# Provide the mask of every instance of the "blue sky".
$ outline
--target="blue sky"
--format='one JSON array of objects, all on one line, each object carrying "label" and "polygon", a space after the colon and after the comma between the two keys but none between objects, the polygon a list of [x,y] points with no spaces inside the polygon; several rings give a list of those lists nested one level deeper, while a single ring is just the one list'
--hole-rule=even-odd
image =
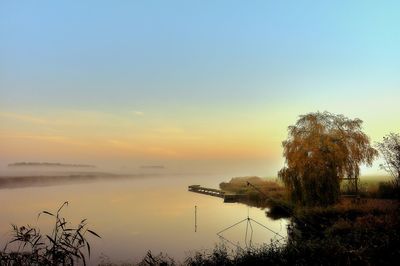
[{"label": "blue sky", "polygon": [[[195,132],[207,135],[212,131],[201,128],[209,126],[224,135],[227,127],[238,133],[242,128],[233,125],[242,121],[249,138],[257,131],[278,143],[285,138],[286,127],[295,121],[297,116],[306,112],[326,110],[365,120],[367,133],[376,140],[391,131],[398,131],[400,124],[397,102],[400,97],[399,81],[400,57],[400,2],[394,1],[110,1],[0,1],[0,110],[3,114],[0,126],[10,134],[29,132],[41,135],[50,134],[36,124],[32,124],[32,119],[53,120],[52,115],[74,120],[88,113],[123,118],[137,111],[134,124],[144,132],[150,128],[175,128],[191,134]],[[92,129],[78,126],[75,130],[90,133]],[[20,118],[20,124],[9,121],[13,115]],[[71,132],[64,137],[72,139],[80,134]],[[273,144],[264,143],[266,149]],[[25,122],[21,117],[31,117]],[[50,151],[42,156],[52,156]],[[242,143],[242,137],[235,140]]]}]

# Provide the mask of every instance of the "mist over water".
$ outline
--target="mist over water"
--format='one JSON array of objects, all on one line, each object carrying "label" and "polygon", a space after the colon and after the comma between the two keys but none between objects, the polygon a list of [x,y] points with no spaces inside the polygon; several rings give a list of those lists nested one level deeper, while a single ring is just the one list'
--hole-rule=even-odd
[{"label": "mist over water", "polygon": [[[54,211],[66,200],[70,205],[61,212],[67,219],[76,225],[83,217],[88,219],[89,227],[101,235],[102,239],[91,239],[92,253],[91,265],[96,265],[100,260],[100,256],[107,256],[112,262],[131,261],[139,261],[149,249],[156,254],[160,252],[166,253],[178,260],[183,260],[187,254],[196,250],[212,249],[217,243],[222,243],[215,233],[243,219],[248,215],[259,222],[285,235],[286,229],[286,220],[273,221],[266,217],[265,211],[255,208],[249,208],[242,204],[224,204],[222,199],[193,193],[187,191],[187,185],[197,184],[217,188],[219,183],[226,180],[226,177],[207,175],[147,175],[134,178],[117,178],[110,176],[106,178],[93,180],[89,182],[73,182],[43,187],[35,186],[1,190],[0,201],[8,203],[1,206],[2,217],[8,218],[0,220],[0,241],[3,246],[9,237],[10,224],[40,226],[45,231],[51,229],[52,220],[47,217],[42,217],[37,221],[37,214],[44,210]],[[234,243],[244,245],[245,223],[226,232],[224,236]],[[257,244],[268,243],[274,235],[260,227],[254,226],[254,233],[253,242]],[[194,232],[194,206],[198,207],[198,232]]]},{"label": "mist over water", "polygon": [[[248,175],[275,176],[283,163],[283,158],[278,160],[268,160],[267,158],[257,159],[175,159],[177,160],[169,159],[150,160],[141,158],[131,159],[106,158],[103,160],[83,160],[67,158],[63,160],[62,158],[55,160],[50,158],[32,159],[13,159],[4,157],[0,159],[0,176],[13,175],[26,175],[38,173],[55,172],[101,172],[117,174],[198,174],[211,174],[240,175]],[[93,168],[75,167],[45,167],[39,166],[31,167],[27,166],[19,167],[10,167],[7,165],[17,162],[42,162],[72,164],[84,164],[93,165]]]}]

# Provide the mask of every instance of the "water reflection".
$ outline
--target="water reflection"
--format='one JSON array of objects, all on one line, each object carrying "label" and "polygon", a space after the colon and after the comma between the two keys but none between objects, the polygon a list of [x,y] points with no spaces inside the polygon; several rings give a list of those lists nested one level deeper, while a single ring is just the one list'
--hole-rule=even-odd
[{"label": "water reflection", "polygon": [[[3,245],[7,238],[7,233],[10,229],[10,223],[38,225],[42,228],[49,228],[52,221],[48,219],[42,219],[36,220],[37,213],[43,210],[56,210],[62,202],[69,201],[71,205],[62,212],[68,220],[76,224],[83,218],[87,218],[91,228],[102,235],[102,239],[92,239],[92,265],[96,264],[101,254],[105,254],[112,262],[129,261],[139,261],[149,249],[154,253],[164,252],[180,261],[192,250],[212,249],[220,240],[216,233],[244,219],[248,216],[263,225],[286,236],[286,220],[273,221],[266,217],[264,211],[257,208],[250,208],[242,204],[232,203],[223,203],[223,199],[187,192],[187,185],[198,183],[216,187],[221,180],[215,177],[199,177],[189,178],[182,177],[149,177],[138,179],[124,179],[81,184],[72,184],[48,187],[30,187],[7,190],[1,190],[0,197],[1,202],[6,203],[1,206],[2,218],[0,222],[1,241]],[[223,236],[231,242],[244,246],[246,225],[244,223],[224,232]],[[270,239],[274,237],[273,233],[254,223],[252,240],[254,244],[269,243]],[[197,205],[197,233],[194,229],[194,205]]]}]

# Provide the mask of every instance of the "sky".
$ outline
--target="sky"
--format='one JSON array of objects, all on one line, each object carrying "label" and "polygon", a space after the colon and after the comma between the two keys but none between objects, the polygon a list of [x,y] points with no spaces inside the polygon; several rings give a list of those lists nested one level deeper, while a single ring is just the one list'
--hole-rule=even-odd
[{"label": "sky", "polygon": [[[295,123],[299,115],[319,111],[326,111],[364,120],[363,129],[374,143],[390,132],[399,132],[400,126],[400,49],[400,3],[395,1],[31,1],[0,1],[0,163],[5,164],[17,161],[43,161],[105,165],[121,168],[149,164],[161,164],[171,169],[198,170],[223,173],[274,176],[284,163],[281,142],[287,138],[287,127]],[[376,164],[363,173],[380,172]]]}]

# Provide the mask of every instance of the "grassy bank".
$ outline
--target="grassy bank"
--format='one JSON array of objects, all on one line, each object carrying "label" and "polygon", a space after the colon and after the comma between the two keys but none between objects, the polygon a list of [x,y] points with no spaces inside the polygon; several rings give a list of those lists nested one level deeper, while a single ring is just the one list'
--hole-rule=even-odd
[{"label": "grassy bank", "polygon": [[[138,265],[238,265],[391,265],[400,259],[400,231],[400,210],[398,200],[369,199],[356,203],[344,198],[341,202],[331,207],[325,208],[316,207],[312,208],[298,208],[294,210],[291,227],[289,229],[289,237],[287,245],[282,246],[274,245],[266,245],[260,248],[244,250],[231,250],[224,246],[219,246],[210,252],[197,252],[190,256],[182,263],[178,263],[164,255],[156,256],[149,253]],[[109,266],[115,264],[104,262],[103,266]]]},{"label": "grassy bank", "polygon": [[283,202],[285,198],[285,191],[283,185],[276,180],[278,179],[268,178],[262,178],[254,176],[248,177],[237,177],[233,178],[228,182],[223,182],[219,184],[220,189],[227,193],[245,195],[239,199],[239,203],[240,202],[251,206],[263,208],[270,207],[275,203],[272,201],[279,202]]}]

